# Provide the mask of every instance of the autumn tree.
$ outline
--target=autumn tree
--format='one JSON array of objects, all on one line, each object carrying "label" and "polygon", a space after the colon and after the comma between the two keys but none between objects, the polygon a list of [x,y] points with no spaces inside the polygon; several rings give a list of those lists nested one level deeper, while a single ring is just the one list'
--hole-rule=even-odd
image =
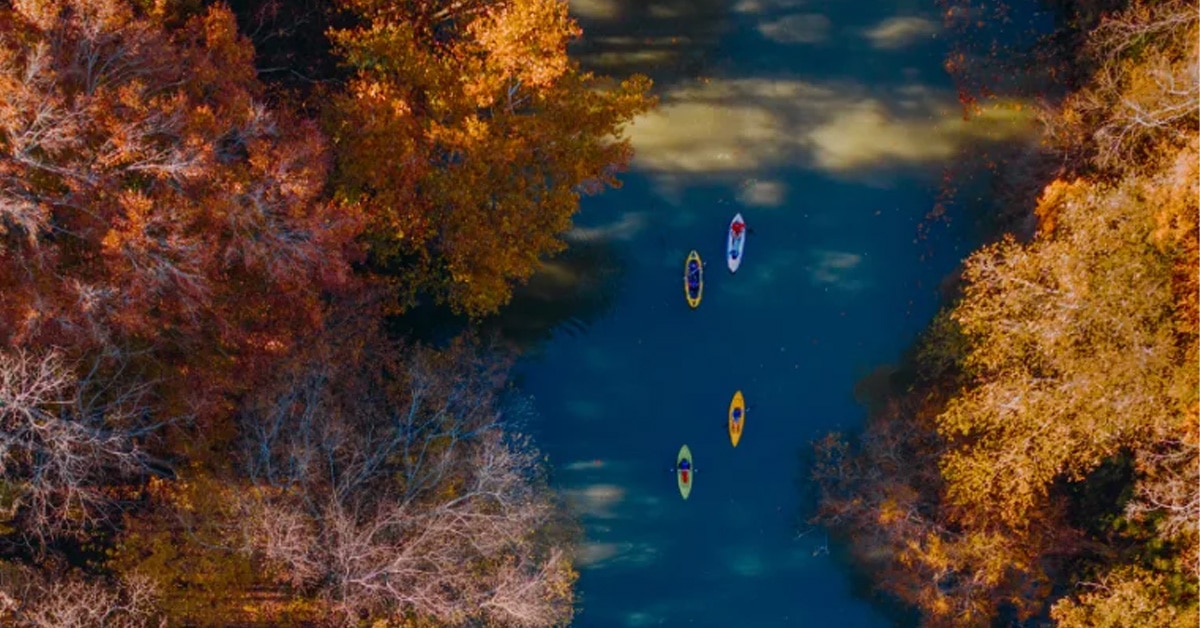
[{"label": "autumn tree", "polygon": [[1144,166],[1152,168],[1165,143],[1178,150],[1200,123],[1200,115],[1195,104],[1200,97],[1200,18],[1193,3],[1180,0],[1133,0],[1123,10],[1105,14],[1087,35],[1079,64],[1092,70],[1086,84],[1069,96],[1063,106],[1045,116],[1048,142],[1073,163],[1094,158],[1097,166],[1117,171],[1138,170]]},{"label": "autumn tree", "polygon": [[[1113,186],[1081,181],[1049,185],[1036,209],[1042,225],[1033,242],[1021,244],[1008,237],[979,251],[966,260],[962,300],[937,317],[916,354],[917,385],[875,412],[865,433],[851,445],[835,437],[823,441],[814,476],[823,490],[817,521],[855,539],[855,553],[879,575],[882,588],[922,610],[929,625],[986,625],[1004,608],[1026,619],[1047,611],[1053,581],[1083,574],[1066,571],[1070,565],[1088,564],[1094,586],[1055,606],[1055,614],[1068,624],[1111,615],[1123,599],[1141,610],[1122,616],[1131,621],[1142,612],[1195,622],[1196,594],[1197,521],[1200,516],[1200,473],[1196,421],[1198,365],[1189,315],[1183,317],[1175,286],[1193,285],[1197,260],[1189,236],[1169,228],[1179,222],[1162,209],[1196,206],[1195,154],[1183,153],[1162,173]],[[1149,531],[1092,538],[1076,525],[1063,485],[1083,485],[1102,464],[1126,455],[1135,462],[1133,496],[1121,514],[1124,527]],[[1182,582],[1166,594],[1150,593],[1158,583],[1174,579]],[[1176,278],[1180,264],[1190,265],[1193,280]],[[1114,564],[1082,559],[1096,552]],[[1116,546],[1096,550],[1115,536]],[[1140,554],[1155,566],[1139,566]]]},{"label": "autumn tree", "polygon": [[265,625],[288,625],[288,620],[307,619],[306,603],[274,592],[270,574],[245,551],[238,521],[245,514],[241,508],[239,493],[250,488],[235,475],[212,465],[189,464],[178,469],[172,481],[152,478],[145,485],[138,508],[128,513],[120,523],[119,530],[106,552],[105,569],[126,580],[142,581],[156,591],[155,610],[168,624],[207,627]]},{"label": "autumn tree", "polygon": [[623,124],[652,105],[647,78],[636,75],[614,87],[584,71],[566,55],[567,44],[580,33],[563,0],[448,1],[432,0],[398,3],[375,0],[342,0],[343,7],[361,19],[361,26],[331,31],[335,47],[355,73],[344,92],[333,97],[328,123],[337,149],[336,190],[342,205],[360,207],[372,218],[369,230],[373,268],[393,277],[403,305],[420,293],[431,294],[457,311],[475,315],[490,314],[509,300],[512,282],[528,279],[543,258],[563,250],[562,234],[569,228],[581,195],[619,184],[614,176],[630,159],[630,145],[622,135]]},{"label": "autumn tree", "polygon": [[825,527],[834,535],[851,539],[850,552],[888,594],[922,611],[924,626],[985,626],[1003,607],[1024,618],[1044,610],[1045,594],[1053,576],[1053,563],[1046,558],[1069,552],[1078,540],[1072,530],[1059,528],[1064,512],[1046,508],[1020,536],[998,526],[966,526],[944,499],[946,483],[938,468],[938,460],[949,451],[949,443],[937,432],[935,421],[961,383],[958,362],[965,347],[961,332],[945,312],[939,315],[920,343],[921,348],[897,374],[915,381],[911,392],[889,391],[874,408],[866,431],[854,438],[832,433],[816,444],[816,457],[811,472],[818,489],[819,506],[811,522]]},{"label": "autumn tree", "polygon": [[964,363],[976,382],[939,417],[939,428],[956,446],[942,462],[952,501],[1019,527],[1029,509],[1045,498],[1053,479],[1065,475],[1077,480],[1124,447],[1155,437],[1164,426],[1161,419],[1179,411],[1171,393],[1182,358],[1175,342],[1172,323],[1171,260],[1150,241],[1154,224],[1150,208],[1140,205],[1136,188],[1105,189],[1079,182],[1049,186],[1037,210],[1054,225],[1028,247],[1007,240],[977,252],[966,263],[966,295],[953,314],[973,346]]},{"label": "autumn tree", "polygon": [[354,214],[319,202],[328,163],[323,139],[313,124],[271,110],[261,101],[249,43],[237,34],[232,16],[221,4],[207,8],[177,28],[168,28],[159,13],[146,13],[123,0],[78,0],[47,2],[29,0],[0,9],[0,250],[0,339],[17,344],[52,342],[78,352],[90,347],[153,347],[152,355],[180,368],[171,381],[191,379],[192,402],[213,401],[213,373],[226,372],[231,361],[271,348],[287,347],[293,331],[315,323],[318,292],[345,277],[344,246],[357,229]]},{"label": "autumn tree", "polygon": [[455,625],[472,619],[513,626],[551,626],[565,623],[571,615],[573,573],[566,545],[552,539],[558,510],[540,479],[538,454],[521,438],[507,431],[496,394],[505,369],[463,341],[444,351],[398,347],[368,333],[338,327],[280,371],[276,380],[257,394],[241,415],[246,438],[243,460],[254,489],[245,493],[242,529],[254,553],[263,559],[283,585],[324,598],[335,616],[385,618],[412,614]]}]

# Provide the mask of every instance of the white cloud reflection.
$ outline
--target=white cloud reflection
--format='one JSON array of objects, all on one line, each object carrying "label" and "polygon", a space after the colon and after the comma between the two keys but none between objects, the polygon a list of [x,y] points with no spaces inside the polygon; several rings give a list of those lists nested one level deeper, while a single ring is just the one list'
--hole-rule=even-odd
[{"label": "white cloud reflection", "polygon": [[852,291],[863,287],[863,282],[855,276],[863,260],[863,256],[858,254],[838,251],[818,250],[811,253],[813,260],[808,267],[810,278],[815,284]]},{"label": "white cloud reflection", "polygon": [[744,183],[737,196],[739,203],[749,207],[776,207],[783,203],[786,192],[786,186],[782,181],[772,180],[762,180],[752,179]]},{"label": "white cloud reflection", "polygon": [[790,15],[771,20],[767,20],[759,24],[758,30],[762,36],[777,43],[788,44],[815,44],[825,42],[829,37],[831,23],[829,19],[823,15],[812,13]]},{"label": "white cloud reflection", "polygon": [[917,17],[910,17],[899,16],[888,18],[871,28],[864,31],[863,35],[869,40],[874,48],[882,50],[895,50],[907,47],[919,41],[930,39],[940,31],[939,25],[928,19]]},{"label": "white cloud reflection", "polygon": [[[1002,140],[1032,131],[1029,113],[1004,102],[965,122],[955,94],[909,82],[898,87],[870,89],[854,82],[824,83],[792,78],[713,79],[705,83],[690,83],[667,90],[658,109],[636,120],[629,130],[636,151],[634,166],[655,178],[662,192],[668,195],[703,175],[708,183],[735,184],[771,168],[807,168],[839,178],[886,186],[888,171],[948,160],[972,142]],[[763,200],[779,204],[785,200],[764,192]]]}]

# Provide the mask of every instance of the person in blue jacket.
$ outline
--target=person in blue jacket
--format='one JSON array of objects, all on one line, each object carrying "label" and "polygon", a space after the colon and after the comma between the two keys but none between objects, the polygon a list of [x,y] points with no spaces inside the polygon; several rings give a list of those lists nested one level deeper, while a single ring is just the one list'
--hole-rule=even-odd
[{"label": "person in blue jacket", "polygon": [[690,260],[688,266],[688,286],[690,291],[694,291],[698,290],[700,282],[700,269],[699,264],[694,260]]}]

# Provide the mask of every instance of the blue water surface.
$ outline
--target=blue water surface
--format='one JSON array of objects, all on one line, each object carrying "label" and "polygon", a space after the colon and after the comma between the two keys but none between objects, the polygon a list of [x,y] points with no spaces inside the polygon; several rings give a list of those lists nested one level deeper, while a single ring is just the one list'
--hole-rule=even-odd
[{"label": "blue water surface", "polygon": [[[800,452],[825,431],[861,426],[865,413],[853,396],[855,382],[878,365],[895,362],[938,307],[938,286],[971,247],[965,228],[941,223],[919,230],[935,202],[941,170],[972,144],[991,141],[963,123],[943,62],[943,26],[932,2],[803,0],[632,2],[591,0],[571,4],[587,33],[579,54],[590,67],[619,74],[634,70],[652,73],[662,104],[631,130],[638,156],[621,189],[585,199],[573,238],[578,245],[602,245],[603,255],[573,272],[586,274],[606,265],[621,268],[605,308],[587,325],[561,326],[518,364],[520,387],[536,408],[531,430],[553,466],[553,479],[581,515],[587,537],[580,553],[579,610],[574,626],[603,628],[626,626],[888,626],[898,621],[856,588],[846,563],[822,550],[824,533],[800,534]],[[726,228],[739,210],[752,230],[738,274],[729,274],[723,260]],[[691,311],[683,298],[684,259],[694,247],[707,262],[703,303]],[[697,475],[689,500],[681,499],[669,467],[685,442],[694,453]],[[741,443],[734,450],[725,431],[728,403],[740,388],[750,406]]]}]

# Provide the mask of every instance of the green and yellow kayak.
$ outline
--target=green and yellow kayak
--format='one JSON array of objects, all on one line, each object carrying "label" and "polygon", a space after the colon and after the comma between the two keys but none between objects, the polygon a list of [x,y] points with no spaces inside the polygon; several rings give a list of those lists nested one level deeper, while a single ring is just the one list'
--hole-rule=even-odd
[{"label": "green and yellow kayak", "polygon": [[688,447],[685,443],[681,448],[677,458],[676,471],[679,490],[684,500],[686,500],[690,493],[694,477],[694,471],[692,463],[692,456]]}]

